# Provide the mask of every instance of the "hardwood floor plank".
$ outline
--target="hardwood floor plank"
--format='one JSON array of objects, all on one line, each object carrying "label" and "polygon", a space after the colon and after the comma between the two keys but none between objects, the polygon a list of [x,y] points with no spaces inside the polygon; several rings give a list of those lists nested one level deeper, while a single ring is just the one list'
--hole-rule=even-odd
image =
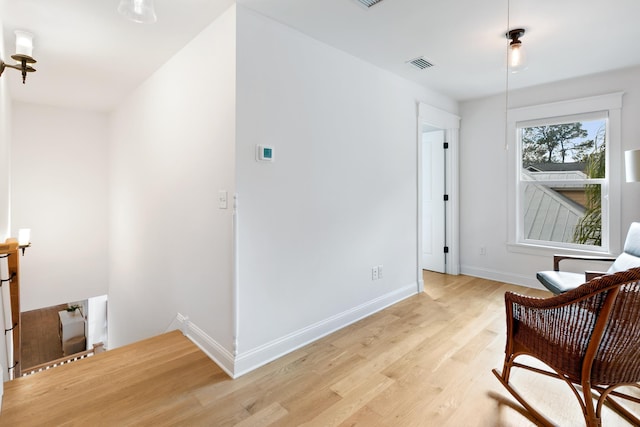
[{"label": "hardwood floor plank", "polygon": [[350,372],[347,376],[332,384],[331,389],[341,396],[346,396],[355,388],[367,380],[373,374],[380,372],[390,364],[399,359],[403,356],[418,344],[424,340],[422,336],[415,334],[408,334],[402,337],[394,338],[384,351],[380,353],[365,363],[361,364]]},{"label": "hardwood floor plank", "polygon": [[311,427],[327,427],[339,425],[365,405],[376,396],[392,384],[393,380],[381,374],[375,374],[370,376],[365,382],[360,383],[358,387],[352,389],[339,401],[308,422],[299,425]]},{"label": "hardwood floor plank", "polygon": [[[434,426],[457,427],[534,426],[534,422],[492,375],[491,368],[501,368],[504,356],[505,328],[504,292],[509,290],[532,296],[545,297],[550,293],[467,276],[450,276],[425,272],[425,291],[283,357],[235,380],[231,379],[192,343],[177,331],[97,355],[88,359],[5,384],[0,426],[84,425],[129,426],[149,425],[158,426],[352,426],[381,427]],[[568,387],[561,381],[515,370],[512,382],[536,407],[561,426],[584,425],[579,407]],[[605,409],[603,427],[630,425],[613,411]]]},{"label": "hardwood floor plank", "polygon": [[255,414],[236,424],[239,427],[259,427],[271,425],[288,414],[288,411],[281,406],[278,402],[275,402]]}]

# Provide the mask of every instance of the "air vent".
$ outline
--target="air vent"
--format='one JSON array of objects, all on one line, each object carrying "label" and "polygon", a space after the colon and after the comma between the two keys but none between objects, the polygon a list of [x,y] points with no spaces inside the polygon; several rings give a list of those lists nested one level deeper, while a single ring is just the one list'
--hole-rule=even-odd
[{"label": "air vent", "polygon": [[373,6],[382,1],[383,0],[356,0],[360,3],[368,8],[369,8]]},{"label": "air vent", "polygon": [[435,65],[424,59],[424,57],[420,57],[406,62],[417,68],[421,70],[432,67]]}]

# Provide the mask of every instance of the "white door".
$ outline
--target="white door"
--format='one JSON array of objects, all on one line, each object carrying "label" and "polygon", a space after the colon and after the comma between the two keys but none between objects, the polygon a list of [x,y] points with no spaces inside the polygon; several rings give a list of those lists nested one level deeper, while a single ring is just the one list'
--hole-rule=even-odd
[{"label": "white door", "polygon": [[445,169],[444,130],[435,130],[422,133],[422,258],[422,269],[445,273],[445,255],[444,248],[446,243],[445,226]]}]

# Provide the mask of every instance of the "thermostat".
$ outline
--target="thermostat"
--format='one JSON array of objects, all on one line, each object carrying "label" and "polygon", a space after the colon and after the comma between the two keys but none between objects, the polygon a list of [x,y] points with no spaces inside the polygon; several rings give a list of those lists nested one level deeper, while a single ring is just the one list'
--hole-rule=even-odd
[{"label": "thermostat", "polygon": [[274,149],[272,146],[264,145],[257,145],[256,150],[256,155],[257,153],[256,159],[259,161],[273,161],[274,159]]}]

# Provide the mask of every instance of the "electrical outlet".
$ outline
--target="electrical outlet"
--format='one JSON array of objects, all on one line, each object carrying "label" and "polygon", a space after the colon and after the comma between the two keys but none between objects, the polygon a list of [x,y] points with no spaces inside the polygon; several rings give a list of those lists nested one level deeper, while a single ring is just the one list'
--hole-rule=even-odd
[{"label": "electrical outlet", "polygon": [[484,246],[480,246],[479,253],[479,254],[483,256],[486,255],[486,247]]},{"label": "electrical outlet", "polygon": [[377,265],[376,267],[372,267],[372,271],[371,269],[372,275],[372,280],[378,280],[379,276],[379,273]]},{"label": "electrical outlet", "polygon": [[382,279],[383,277],[383,265],[379,265],[377,266],[378,272],[378,279]]}]

